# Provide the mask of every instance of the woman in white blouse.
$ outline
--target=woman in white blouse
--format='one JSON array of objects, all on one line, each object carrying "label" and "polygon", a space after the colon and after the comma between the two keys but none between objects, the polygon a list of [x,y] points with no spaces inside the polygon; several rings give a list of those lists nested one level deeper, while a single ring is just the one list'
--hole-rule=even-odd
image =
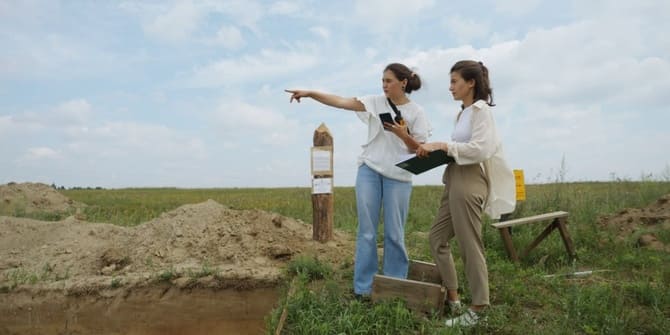
[{"label": "woman in white blouse", "polygon": [[[371,292],[373,279],[378,270],[378,260],[376,242],[378,222],[383,209],[384,239],[383,272],[385,275],[400,278],[406,278],[408,269],[408,257],[404,242],[404,226],[407,218],[412,187],[411,174],[395,165],[402,156],[415,152],[418,146],[426,141],[430,133],[430,126],[421,107],[409,99],[407,95],[421,87],[421,79],[405,65],[393,62],[384,69],[382,79],[383,95],[366,96],[354,98],[346,98],[331,94],[307,90],[285,90],[291,94],[291,101],[307,97],[329,106],[353,111],[367,126],[367,140],[358,159],[358,170],[355,187],[357,204],[358,224],[353,281],[354,293],[357,297],[367,297]],[[391,123],[382,122],[380,115],[390,113],[395,121]]]},{"label": "woman in white blouse", "polygon": [[461,305],[457,290],[458,286],[456,271],[450,249],[449,241],[455,236],[458,242],[472,298],[469,308],[459,316],[445,321],[447,326],[468,326],[476,324],[482,317],[480,313],[489,303],[488,273],[482,238],[482,214],[486,213],[493,219],[499,218],[500,214],[513,212],[515,204],[515,190],[513,173],[504,160],[501,141],[498,135],[490,108],[493,104],[492,90],[489,83],[488,70],[481,62],[467,60],[457,62],[450,71],[451,78],[450,89],[454,99],[462,102],[462,109],[457,115],[455,127],[450,141],[426,143],[417,148],[417,155],[422,157],[435,150],[443,150],[456,160],[448,165],[443,175],[444,190],[440,207],[429,234],[431,251],[447,291],[448,303],[453,312],[460,310]]}]

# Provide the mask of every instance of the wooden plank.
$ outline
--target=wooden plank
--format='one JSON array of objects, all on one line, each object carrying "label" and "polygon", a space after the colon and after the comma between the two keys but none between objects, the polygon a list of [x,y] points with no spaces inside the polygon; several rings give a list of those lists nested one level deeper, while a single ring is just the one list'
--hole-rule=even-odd
[{"label": "wooden plank", "polygon": [[499,229],[500,234],[509,257],[511,259],[515,262],[518,262],[518,257],[512,241],[510,231],[511,227],[507,227],[505,228]]},{"label": "wooden plank", "polygon": [[416,312],[429,314],[435,312],[441,313],[444,307],[444,302],[446,298],[446,289],[440,285],[412,280],[402,279],[380,275],[375,275],[373,283],[371,298],[373,302],[390,299],[399,298],[405,301],[407,307]]},{"label": "wooden plank", "polygon": [[557,225],[557,227],[564,243],[565,247],[570,259],[574,259],[576,256],[572,240],[566,226],[567,220],[566,218],[562,218],[560,219],[556,219],[558,220]]},{"label": "wooden plank", "polygon": [[414,260],[410,260],[407,279],[431,283],[441,285],[442,283],[441,277],[439,272],[435,264],[431,263]]},{"label": "wooden plank", "polygon": [[546,226],[544,230],[531,242],[522,253],[520,257],[522,258],[526,257],[529,253],[533,249],[552,232],[557,226],[558,219],[554,219],[550,224]]},{"label": "wooden plank", "polygon": [[520,225],[536,222],[548,220],[553,220],[553,219],[566,217],[570,214],[568,212],[560,211],[548,213],[538,215],[505,221],[491,224],[493,227],[498,229]]}]

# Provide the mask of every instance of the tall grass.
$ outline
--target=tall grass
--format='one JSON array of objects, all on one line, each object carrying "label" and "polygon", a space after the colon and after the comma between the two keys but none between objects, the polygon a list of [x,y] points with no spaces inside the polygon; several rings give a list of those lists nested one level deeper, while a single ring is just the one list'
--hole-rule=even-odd
[{"label": "tall grass", "polygon": [[[634,248],[633,244],[616,238],[619,232],[611,227],[601,226],[596,223],[600,216],[615,214],[625,208],[645,207],[670,191],[670,182],[647,181],[637,182],[621,180],[613,182],[555,183],[527,186],[527,200],[519,203],[513,217],[522,217],[561,209],[570,213],[568,228],[572,236],[578,258],[571,262],[557,233],[553,233],[517,265],[509,261],[497,231],[486,224],[484,231],[492,303],[487,324],[465,331],[475,334],[665,334],[670,327],[670,253]],[[437,316],[417,317],[407,312],[401,302],[396,301],[375,305],[353,300],[351,294],[351,265],[333,269],[302,259],[289,273],[302,278],[295,295],[291,299],[284,298],[290,312],[283,334],[439,334],[460,333],[440,327],[442,320]],[[310,189],[302,188],[283,188],[279,189],[132,189],[110,190],[67,190],[62,192],[72,199],[89,204],[83,213],[88,221],[112,223],[127,226],[134,226],[184,204],[201,202],[210,199],[236,209],[264,209],[300,219],[308,223],[312,221]],[[441,186],[416,186],[413,191],[406,231],[406,241],[410,258],[431,261],[427,239],[427,234],[437,209],[442,191]],[[335,188],[335,228],[354,234],[356,230],[356,214],[353,188]],[[543,227],[538,224],[516,227],[512,235],[518,249],[530,243]],[[461,285],[460,292],[467,303],[469,295],[457,249],[454,248]],[[609,270],[586,277],[558,276],[547,278],[548,274],[567,274],[579,270]],[[269,321],[268,329],[274,329],[278,318],[277,309]],[[662,242],[670,245],[670,234],[662,232],[657,235]]]}]

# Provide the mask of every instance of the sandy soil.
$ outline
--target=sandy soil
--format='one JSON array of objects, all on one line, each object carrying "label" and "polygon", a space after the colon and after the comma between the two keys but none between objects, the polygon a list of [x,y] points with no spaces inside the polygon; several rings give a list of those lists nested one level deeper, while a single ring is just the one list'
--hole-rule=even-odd
[{"label": "sandy soil", "polygon": [[52,222],[6,216],[0,216],[0,302],[0,334],[213,334],[263,334],[266,317],[277,302],[283,271],[290,260],[299,255],[314,257],[336,266],[342,262],[351,262],[355,244],[349,236],[336,231],[332,241],[325,243],[313,241],[311,225],[292,218],[260,210],[233,210],[212,200],[180,207],[135,227],[121,227],[110,224],[88,222],[78,219],[77,209],[86,205],[72,201],[47,185],[30,183],[18,184],[0,185],[0,215],[20,213],[75,213],[62,221]]},{"label": "sandy soil", "polygon": [[600,217],[597,223],[604,228],[616,230],[618,239],[621,241],[628,242],[632,241],[638,247],[650,248],[656,250],[662,250],[670,252],[670,247],[657,239],[656,233],[662,230],[670,230],[670,194],[667,194],[656,201],[643,208],[631,208],[623,209],[616,214]]},{"label": "sandy soil", "polygon": [[[301,221],[274,213],[258,210],[234,210],[211,200],[202,203],[183,206],[135,227],[122,227],[104,223],[94,223],[78,220],[74,215],[57,222],[51,222],[4,216],[0,216],[0,288],[15,290],[62,290],[68,293],[84,293],[107,289],[110,285],[129,287],[146,285],[153,282],[168,280],[180,287],[252,288],[274,286],[281,279],[283,267],[296,255],[310,255],[334,264],[351,258],[354,248],[353,240],[337,231],[333,241],[322,243],[313,241],[311,226]],[[74,203],[45,184],[15,184],[3,189],[1,194],[11,203],[15,201],[6,189],[11,189],[15,197],[21,196],[30,199],[49,199],[33,201],[42,211],[66,209]]]},{"label": "sandy soil", "polygon": [[0,215],[11,215],[16,211],[27,213],[42,212],[57,212],[76,211],[77,208],[81,208],[86,205],[75,201],[68,198],[47,185],[40,183],[11,183],[0,185]]}]

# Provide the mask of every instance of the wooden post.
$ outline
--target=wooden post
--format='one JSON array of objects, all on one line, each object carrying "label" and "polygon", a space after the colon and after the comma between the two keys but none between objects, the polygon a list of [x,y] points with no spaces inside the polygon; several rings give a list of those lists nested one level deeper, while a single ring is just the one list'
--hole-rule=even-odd
[{"label": "wooden post", "polygon": [[566,216],[565,218],[557,218],[557,228],[559,231],[564,243],[564,245],[569,256],[569,259],[572,260],[576,258],[576,252],[575,252],[572,240],[566,226],[567,220]]},{"label": "wooden post", "polygon": [[333,235],[333,215],[334,209],[333,186],[333,138],[325,124],[322,123],[314,132],[313,141],[314,146],[311,151],[312,181],[313,232],[313,239],[317,241],[324,242],[331,240]]},{"label": "wooden post", "polygon": [[516,251],[513,244],[510,232],[509,227],[506,227],[499,229],[500,234],[507,252],[510,259],[511,259],[515,262],[519,261]]}]

